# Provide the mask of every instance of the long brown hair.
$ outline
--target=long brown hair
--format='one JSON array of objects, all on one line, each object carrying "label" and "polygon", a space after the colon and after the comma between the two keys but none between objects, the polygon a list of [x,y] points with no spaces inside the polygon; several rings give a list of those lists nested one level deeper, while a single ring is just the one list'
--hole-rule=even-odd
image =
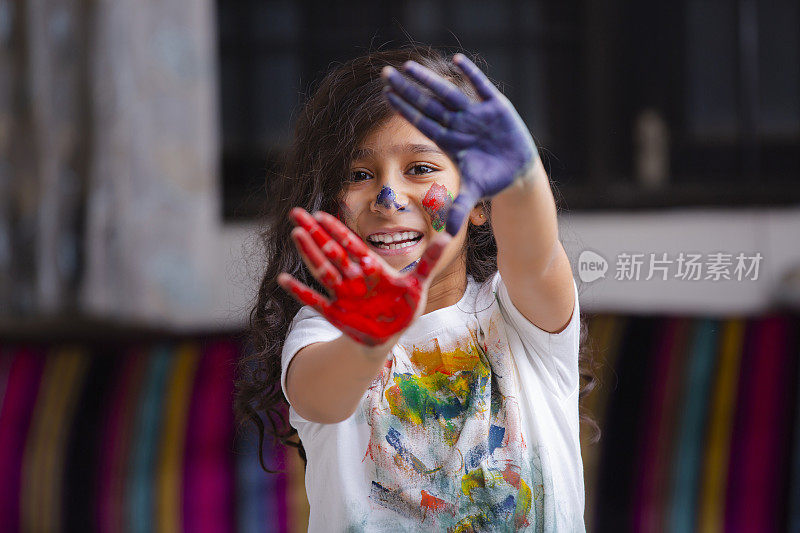
[{"label": "long brown hair", "polygon": [[[250,314],[251,350],[238,361],[234,408],[238,429],[252,423],[258,433],[258,457],[262,468],[270,473],[263,460],[264,419],[270,424],[269,433],[283,444],[297,448],[305,464],[307,458],[301,441],[292,439],[297,431],[289,425],[285,417],[287,404],[280,385],[282,347],[291,321],[302,306],[279,287],[276,280],[278,273],[287,272],[324,294],[324,289],[308,271],[290,237],[293,226],[288,217],[291,207],[300,206],[310,212],[322,210],[336,215],[338,198],[343,190],[354,151],[374,128],[389,119],[395,112],[382,95],[381,69],[387,64],[399,69],[406,60],[414,60],[454,83],[471,99],[479,100],[471,84],[447,56],[434,48],[412,44],[397,49],[372,52],[344,63],[328,72],[297,116],[291,145],[282,170],[267,180],[267,194],[262,221],[265,229],[259,235],[266,266],[259,288],[256,303]],[[465,247],[467,273],[480,283],[497,271],[497,248],[491,225],[491,204],[486,200],[482,204],[489,221],[481,225],[469,225]],[[594,385],[594,376],[590,368],[580,374],[589,381],[580,394],[581,399]],[[600,432],[593,420],[582,414],[582,418]]]}]

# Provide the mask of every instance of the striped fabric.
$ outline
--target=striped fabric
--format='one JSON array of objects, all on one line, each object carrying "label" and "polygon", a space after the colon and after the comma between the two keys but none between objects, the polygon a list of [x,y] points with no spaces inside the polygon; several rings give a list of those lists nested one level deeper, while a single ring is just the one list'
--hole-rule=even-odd
[{"label": "striped fabric", "polygon": [[[303,465],[296,451],[265,441],[265,463],[281,474],[264,474],[256,459],[257,442],[250,431],[236,435],[231,408],[234,364],[244,349],[237,336],[173,338],[145,343],[0,343],[0,523],[3,531],[198,532],[306,532],[308,517]],[[760,317],[716,318],[594,315],[587,318],[591,347],[597,362],[600,385],[584,401],[585,409],[598,421],[604,436],[598,444],[583,443],[587,531],[703,531],[800,531],[800,316],[772,314]]]},{"label": "striped fabric", "polygon": [[249,433],[235,434],[232,406],[234,365],[243,348],[235,339],[223,338],[190,338],[134,345],[128,342],[101,345],[0,343],[0,531],[200,532],[215,533],[264,531],[289,532],[307,530],[308,504],[304,496],[302,462],[294,450],[287,452],[265,439],[265,463],[272,469],[286,470],[274,476],[263,472],[257,462],[255,440]]},{"label": "striped fabric", "polygon": [[800,315],[771,314],[763,317],[722,319],[643,316],[633,317],[594,316],[589,319],[589,335],[595,342],[595,356],[603,365],[598,374],[603,386],[587,406],[604,431],[600,444],[583,446],[587,496],[587,531],[686,532],[800,531],[800,387]]}]

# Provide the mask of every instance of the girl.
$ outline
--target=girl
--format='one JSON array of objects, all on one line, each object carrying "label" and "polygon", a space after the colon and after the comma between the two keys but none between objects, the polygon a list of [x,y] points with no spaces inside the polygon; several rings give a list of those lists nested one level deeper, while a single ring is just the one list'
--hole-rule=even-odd
[{"label": "girl", "polygon": [[[557,231],[556,209],[548,180],[532,138],[513,106],[471,61],[459,53],[450,60],[431,48],[412,47],[372,53],[339,66],[327,75],[298,117],[293,147],[284,173],[270,184],[269,230],[263,234],[269,263],[251,319],[258,349],[243,363],[235,404],[240,420],[251,420],[259,429],[259,460],[264,429],[259,413],[264,411],[276,437],[299,448],[306,465],[306,488],[311,508],[309,531],[583,531],[584,486],[578,427],[580,316],[577,288]],[[294,431],[281,431],[271,416],[285,399],[289,405],[289,421],[302,442],[289,441]]]}]

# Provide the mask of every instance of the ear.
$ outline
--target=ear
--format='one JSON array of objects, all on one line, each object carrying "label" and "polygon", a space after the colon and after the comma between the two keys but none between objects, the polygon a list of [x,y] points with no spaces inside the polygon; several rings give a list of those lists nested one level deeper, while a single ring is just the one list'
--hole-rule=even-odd
[{"label": "ear", "polygon": [[472,209],[469,216],[470,222],[474,225],[478,226],[482,225],[487,222],[488,218],[485,213],[481,204],[477,204]]}]

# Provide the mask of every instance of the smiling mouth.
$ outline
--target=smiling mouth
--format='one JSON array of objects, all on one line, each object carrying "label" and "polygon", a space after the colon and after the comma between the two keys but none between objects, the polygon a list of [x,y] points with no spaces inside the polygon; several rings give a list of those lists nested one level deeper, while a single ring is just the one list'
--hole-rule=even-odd
[{"label": "smiling mouth", "polygon": [[374,242],[370,241],[370,244],[379,249],[384,250],[391,250],[398,249],[407,248],[412,246],[421,240],[421,236],[416,238],[402,241],[396,243],[392,243]]},{"label": "smiling mouth", "polygon": [[367,238],[367,242],[371,245],[381,250],[393,250],[405,248],[413,246],[422,239],[423,235],[418,232],[405,232],[401,234],[391,235],[384,234],[374,235]]}]

